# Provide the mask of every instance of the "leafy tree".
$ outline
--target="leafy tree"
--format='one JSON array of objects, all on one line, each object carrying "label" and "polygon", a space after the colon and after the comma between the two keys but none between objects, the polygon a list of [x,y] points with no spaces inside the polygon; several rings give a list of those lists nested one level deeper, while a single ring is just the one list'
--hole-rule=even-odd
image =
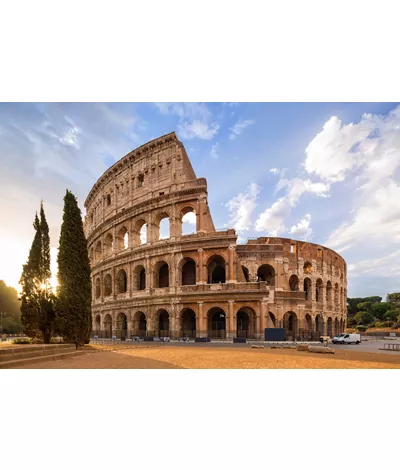
[{"label": "leafy tree", "polygon": [[9,334],[14,334],[22,332],[22,327],[20,317],[20,303],[17,292],[14,288],[10,287],[2,280],[0,280],[0,313],[3,313],[2,322],[3,332]]},{"label": "leafy tree", "polygon": [[385,314],[385,320],[390,321],[396,321],[400,313],[400,309],[389,309]]},{"label": "leafy tree", "polygon": [[357,305],[357,311],[368,311],[370,310],[372,305],[373,305],[373,302],[369,301],[365,301],[358,304]]},{"label": "leafy tree", "polygon": [[358,325],[367,325],[373,322],[374,321],[374,317],[373,316],[370,312],[366,311],[360,311],[354,317],[357,322]]},{"label": "leafy tree", "polygon": [[386,312],[386,311],[390,309],[390,304],[386,302],[381,302],[379,303],[375,303],[371,305],[370,310],[374,317],[382,321]]},{"label": "leafy tree", "polygon": [[400,306],[400,293],[392,293],[387,295],[387,302],[391,304],[391,306],[395,308],[399,308]]},{"label": "leafy tree", "polygon": [[90,266],[86,239],[84,235],[81,212],[78,206],[76,198],[68,189],[64,198],[64,210],[60,236],[58,258],[58,297],[56,303],[56,320],[58,329],[65,341],[73,342],[78,347],[89,342],[92,328],[91,303],[91,289]]}]

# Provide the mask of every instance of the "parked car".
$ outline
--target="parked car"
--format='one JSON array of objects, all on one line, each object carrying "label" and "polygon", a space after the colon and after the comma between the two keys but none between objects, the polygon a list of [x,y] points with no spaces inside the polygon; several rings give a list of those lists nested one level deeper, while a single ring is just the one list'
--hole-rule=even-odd
[{"label": "parked car", "polygon": [[360,344],[361,340],[361,335],[359,334],[349,334],[343,333],[338,336],[337,336],[332,339],[332,343],[337,344]]}]

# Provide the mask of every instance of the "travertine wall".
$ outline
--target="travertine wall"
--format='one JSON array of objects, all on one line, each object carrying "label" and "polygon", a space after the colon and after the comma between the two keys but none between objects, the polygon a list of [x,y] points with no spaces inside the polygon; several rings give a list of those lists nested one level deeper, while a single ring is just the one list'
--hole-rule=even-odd
[{"label": "travertine wall", "polygon": [[[282,238],[263,237],[250,240],[244,245],[236,245],[237,236],[234,230],[215,231],[207,200],[206,179],[196,177],[185,150],[175,134],[171,133],[146,144],[125,156],[106,172],[93,187],[85,203],[87,215],[84,224],[92,266],[93,292],[93,317],[94,333],[104,336],[159,335],[178,337],[182,335],[224,337],[244,336],[258,338],[263,337],[264,328],[273,326],[286,328],[287,337],[314,338],[323,333],[332,334],[342,332],[346,323],[346,290],[347,282],[346,263],[339,255],[326,247]],[[189,212],[195,213],[196,234],[182,236],[182,218]],[[160,220],[168,217],[170,231],[169,238],[160,240]],[[147,243],[141,243],[140,232],[147,225]]]}]

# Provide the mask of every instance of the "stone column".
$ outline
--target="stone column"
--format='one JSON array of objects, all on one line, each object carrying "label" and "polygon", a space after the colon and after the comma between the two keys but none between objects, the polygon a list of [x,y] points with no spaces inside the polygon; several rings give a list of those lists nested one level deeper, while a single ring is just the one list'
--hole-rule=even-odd
[{"label": "stone column", "polygon": [[258,333],[260,339],[264,339],[264,331],[267,326],[266,318],[268,311],[268,305],[267,301],[261,299],[260,304],[260,331],[256,333]]},{"label": "stone column", "polygon": [[282,278],[283,270],[283,259],[276,259],[276,266],[275,285],[275,289],[276,291],[280,291],[283,290],[282,283],[283,285],[281,278]]},{"label": "stone column", "polygon": [[196,336],[199,337],[207,337],[207,331],[204,326],[204,302],[197,302],[198,306],[198,314],[196,320]]},{"label": "stone column", "polygon": [[231,245],[228,249],[228,257],[229,269],[227,283],[234,283],[236,282],[236,278],[234,270],[234,257],[235,246]]},{"label": "stone column", "polygon": [[206,232],[204,225],[204,216],[205,206],[206,200],[204,196],[202,196],[198,198],[198,216],[196,222],[197,227],[196,228],[197,233],[202,232]]},{"label": "stone column", "polygon": [[204,276],[203,257],[203,250],[204,249],[200,248],[196,251],[198,251],[198,258],[197,273],[196,284],[204,284]]},{"label": "stone column", "polygon": [[227,339],[231,339],[236,336],[236,329],[235,320],[236,316],[234,314],[234,305],[235,301],[233,300],[228,300],[228,312]]},{"label": "stone column", "polygon": [[146,278],[146,291],[147,291],[152,288],[152,281],[150,260],[149,256],[146,256],[145,259]]}]

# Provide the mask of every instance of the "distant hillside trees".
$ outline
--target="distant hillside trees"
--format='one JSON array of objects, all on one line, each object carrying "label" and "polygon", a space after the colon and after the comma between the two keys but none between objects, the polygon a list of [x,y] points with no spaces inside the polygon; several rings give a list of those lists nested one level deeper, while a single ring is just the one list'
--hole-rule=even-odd
[{"label": "distant hillside trees", "polygon": [[22,331],[20,308],[21,303],[18,297],[18,293],[15,288],[10,287],[2,280],[0,280],[0,314],[2,314],[1,322],[2,328],[2,332],[6,334],[14,334],[21,333]]},{"label": "distant hillside trees", "polygon": [[400,328],[400,293],[392,293],[387,295],[386,302],[382,302],[382,297],[377,296],[364,298],[347,298],[348,314],[349,316],[347,324],[349,326],[378,327],[389,327]]}]

